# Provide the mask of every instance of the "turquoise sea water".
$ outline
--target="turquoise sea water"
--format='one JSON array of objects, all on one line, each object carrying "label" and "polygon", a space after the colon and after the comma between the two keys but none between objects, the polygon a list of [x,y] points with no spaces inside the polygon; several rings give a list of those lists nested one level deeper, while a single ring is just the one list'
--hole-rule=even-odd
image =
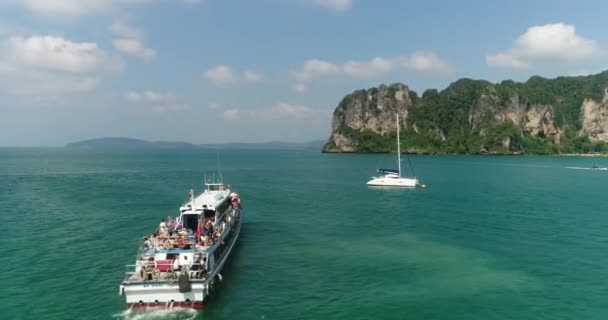
[{"label": "turquoise sea water", "polygon": [[217,169],[217,152],[193,151],[101,152],[60,149],[0,149],[0,206],[3,230],[0,234],[0,319],[178,319],[191,317],[205,319],[608,319],[608,171],[574,170],[565,167],[590,167],[594,164],[608,165],[608,158],[567,157],[415,156],[411,160],[426,190],[373,189],[364,186],[376,167],[393,166],[394,155],[358,155],[322,154],[311,151],[220,151],[221,168],[225,178],[242,196],[245,213],[241,239],[224,271],[222,284],[207,309],[194,313],[156,313],[141,315],[125,313],[124,299],[117,294],[125,264],[132,263],[139,238],[154,229],[161,217],[173,216],[191,188],[200,190],[203,172]]}]

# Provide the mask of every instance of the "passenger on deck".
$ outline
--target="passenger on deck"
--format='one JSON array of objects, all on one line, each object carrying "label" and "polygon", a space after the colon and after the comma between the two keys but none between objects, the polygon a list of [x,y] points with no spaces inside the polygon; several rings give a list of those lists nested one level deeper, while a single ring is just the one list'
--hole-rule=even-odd
[{"label": "passenger on deck", "polygon": [[175,271],[180,271],[179,257],[178,257],[176,258],[175,258],[173,262],[172,269]]},{"label": "passenger on deck", "polygon": [[159,230],[161,233],[169,231],[168,230],[168,228],[164,218],[162,218],[160,223],[159,224]]},{"label": "passenger on deck", "polygon": [[151,248],[155,248],[158,247],[158,238],[153,234],[152,234],[149,239],[151,247]]},{"label": "passenger on deck", "polygon": [[183,259],[176,258],[173,263],[173,270],[178,271],[186,271],[190,269],[191,267],[191,261],[188,260],[188,256],[185,256],[184,254]]},{"label": "passenger on deck", "polygon": [[151,239],[147,237],[144,237],[144,240],[143,245],[144,249],[154,249],[154,245]]},{"label": "passenger on deck", "polygon": [[188,256],[184,256],[183,258],[184,259],[180,261],[180,266],[182,269],[187,271],[187,270],[191,269],[192,265],[192,261],[188,259]]},{"label": "passenger on deck", "polygon": [[181,236],[186,236],[188,235],[188,231],[187,228],[183,228],[179,230],[178,233]]},{"label": "passenger on deck", "polygon": [[201,274],[201,270],[203,269],[202,255],[198,253],[194,261],[191,266],[190,271],[191,269],[190,276],[192,278],[199,278]]},{"label": "passenger on deck", "polygon": [[141,271],[141,278],[145,280],[151,280],[153,279],[152,275],[153,271],[157,268],[156,260],[155,262],[154,257],[149,257],[148,260],[143,267]]},{"label": "passenger on deck", "polygon": [[210,246],[212,244],[213,232],[213,227],[212,220],[207,220],[207,223],[206,221],[205,226],[202,232],[204,245],[206,247]]},{"label": "passenger on deck", "polygon": [[186,237],[184,236],[180,236],[177,240],[177,242],[176,243],[178,248],[183,249],[190,249],[190,246]]}]

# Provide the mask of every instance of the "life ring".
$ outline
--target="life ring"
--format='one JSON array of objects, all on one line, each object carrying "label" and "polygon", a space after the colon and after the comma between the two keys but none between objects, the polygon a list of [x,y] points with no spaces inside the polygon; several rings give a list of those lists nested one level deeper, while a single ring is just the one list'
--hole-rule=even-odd
[{"label": "life ring", "polygon": [[157,268],[155,268],[152,272],[152,277],[154,280],[158,280],[160,276],[161,273],[159,269]]},{"label": "life ring", "polygon": [[180,248],[184,248],[187,244],[187,242],[185,238],[180,238],[182,237],[178,238],[177,242],[177,246]]}]

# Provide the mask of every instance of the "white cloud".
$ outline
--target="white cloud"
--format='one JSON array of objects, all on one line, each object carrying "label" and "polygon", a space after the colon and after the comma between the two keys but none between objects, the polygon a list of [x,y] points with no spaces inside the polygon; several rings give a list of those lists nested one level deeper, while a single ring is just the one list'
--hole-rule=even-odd
[{"label": "white cloud", "polygon": [[408,69],[420,72],[432,72],[441,73],[450,72],[452,69],[447,63],[443,61],[433,52],[416,52],[409,56],[400,56],[387,58],[383,57],[375,57],[366,61],[360,61],[350,60],[342,64],[336,64],[331,62],[318,59],[307,60],[299,70],[291,70],[289,74],[294,81],[292,88],[297,92],[306,92],[308,83],[315,79],[335,75],[343,75],[355,78],[374,78],[393,71],[401,69]]},{"label": "white cloud", "polygon": [[230,67],[223,65],[217,65],[204,73],[204,77],[210,81],[214,84],[218,86],[227,86],[233,84],[237,81],[237,78]]},{"label": "white cloud", "polygon": [[89,42],[74,42],[61,37],[35,35],[26,37],[22,36],[13,36],[4,41],[0,47],[0,78],[6,80],[0,80],[0,89],[9,94],[26,95],[56,95],[89,91],[96,87],[107,73],[121,71],[125,64],[120,58],[108,54],[95,43]]},{"label": "white cloud", "polygon": [[135,91],[131,91],[127,92],[125,96],[128,101],[133,102],[140,102],[163,103],[170,103],[178,101],[176,95],[170,92],[158,92],[150,90],[149,90],[139,92]]},{"label": "white cloud", "polygon": [[215,85],[219,87],[227,87],[233,85],[242,80],[248,82],[259,82],[263,81],[263,74],[251,71],[246,71],[241,75],[236,74],[229,66],[223,65],[218,65],[213,67],[204,73],[203,76],[206,79],[210,81]]},{"label": "white cloud", "polygon": [[259,73],[258,73],[251,71],[246,71],[243,76],[244,80],[248,82],[261,82],[263,79],[262,75]]},{"label": "white cloud", "polygon": [[129,102],[136,105],[138,111],[144,112],[162,113],[186,110],[191,108],[189,104],[181,102],[175,94],[171,92],[161,92],[150,90],[146,90],[144,91],[128,91],[125,95],[125,99]]},{"label": "white cloud", "polygon": [[318,6],[338,12],[345,12],[350,10],[352,6],[352,0],[311,0],[312,3]]},{"label": "white cloud", "polygon": [[139,40],[135,39],[128,39],[123,38],[119,39],[112,40],[113,47],[118,51],[125,54],[135,56],[145,60],[150,60],[156,57],[156,51],[153,49],[145,47]]},{"label": "white cloud", "polygon": [[154,113],[161,113],[176,112],[180,111],[189,110],[191,109],[191,106],[187,104],[181,103],[177,103],[175,104],[153,105],[150,109],[150,111]]},{"label": "white cloud", "polygon": [[577,34],[575,26],[563,23],[556,23],[531,27],[516,40],[514,47],[496,54],[486,56],[486,63],[491,66],[514,68],[526,68],[538,63],[549,62],[566,62],[585,59],[596,56],[601,54],[601,49],[596,41],[585,38]]},{"label": "white cloud", "polygon": [[491,66],[512,68],[513,69],[525,69],[529,67],[529,63],[509,53],[499,53],[494,55],[486,56],[486,63]]},{"label": "white cloud", "polygon": [[156,57],[156,52],[154,49],[146,47],[143,42],[143,38],[144,34],[142,30],[132,26],[121,20],[115,20],[109,27],[109,31],[113,34],[118,37],[112,41],[112,44],[115,49],[121,53],[128,55],[137,57],[144,60],[150,60]]},{"label": "white cloud", "polygon": [[339,73],[340,69],[338,66],[330,62],[318,59],[313,59],[306,61],[302,67],[299,71],[289,71],[292,78],[301,83],[310,81],[314,78],[319,77],[335,74]]},{"label": "white cloud", "polygon": [[131,102],[138,102],[142,101],[143,98],[141,94],[137,92],[131,91],[129,91],[125,96],[126,99]]},{"label": "white cloud", "polygon": [[376,57],[368,61],[359,62],[355,61],[347,61],[342,67],[343,72],[347,75],[354,77],[365,77],[370,78],[378,76],[384,74],[393,70],[403,63],[401,58],[388,58]]},{"label": "white cloud", "polygon": [[295,118],[299,119],[311,117],[314,113],[314,110],[309,107],[301,105],[296,105],[285,103],[279,103],[274,109],[280,117]]},{"label": "white cloud", "polygon": [[5,45],[5,51],[11,59],[25,65],[52,70],[74,73],[84,73],[89,72],[98,68],[106,61],[106,53],[98,47],[96,43],[86,42],[79,43],[70,41],[63,38],[50,36],[36,36],[28,37],[14,36],[9,38]]},{"label": "white cloud", "polygon": [[437,73],[451,72],[452,68],[448,64],[442,60],[433,52],[420,51],[412,54],[409,58],[404,61],[404,67],[418,71],[425,72],[439,72]]},{"label": "white cloud", "polygon": [[222,114],[223,118],[227,119],[228,120],[235,120],[239,118],[241,113],[239,109],[227,109],[229,110],[225,110]]},{"label": "white cloud", "polygon": [[123,21],[119,20],[114,20],[108,29],[113,34],[119,37],[125,38],[142,39],[143,37],[143,31],[140,29],[132,26]]},{"label": "white cloud", "polygon": [[256,119],[276,120],[281,119],[307,119],[312,118],[316,114],[315,110],[309,107],[302,105],[298,105],[281,102],[276,105],[272,107],[260,110],[255,110],[250,112],[250,116]]},{"label": "white cloud", "polygon": [[[77,17],[110,14],[120,12],[122,9],[133,6],[151,3],[157,3],[166,0],[0,0],[0,4],[7,4],[19,6],[34,13],[51,17]],[[194,5],[202,3],[202,0],[167,0],[167,2],[172,1],[177,4]]]},{"label": "white cloud", "polygon": [[41,14],[52,16],[50,15],[79,16],[104,14],[119,8],[137,4],[152,2],[149,0],[8,0],[7,2],[19,5],[28,10]]}]

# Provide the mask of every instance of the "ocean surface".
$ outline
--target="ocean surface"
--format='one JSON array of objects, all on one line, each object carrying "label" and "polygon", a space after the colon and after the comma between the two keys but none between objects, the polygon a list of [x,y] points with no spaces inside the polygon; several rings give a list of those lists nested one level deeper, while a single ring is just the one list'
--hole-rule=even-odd
[{"label": "ocean surface", "polygon": [[[309,319],[608,319],[608,171],[576,170],[594,165],[608,166],[608,158],[518,156],[410,156],[416,175],[429,188],[412,190],[374,189],[364,185],[377,167],[393,167],[395,155],[324,154],[305,150],[262,151],[256,150],[202,151],[181,150],[104,152],[49,148],[45,149],[0,149],[0,319],[9,319]],[[205,311],[131,313],[125,310],[124,300],[117,292],[126,264],[133,263],[139,238],[155,230],[161,217],[175,214],[191,188],[201,191],[204,172],[217,171],[218,159],[225,181],[243,196],[244,226],[236,250],[222,273],[224,280]]]}]

